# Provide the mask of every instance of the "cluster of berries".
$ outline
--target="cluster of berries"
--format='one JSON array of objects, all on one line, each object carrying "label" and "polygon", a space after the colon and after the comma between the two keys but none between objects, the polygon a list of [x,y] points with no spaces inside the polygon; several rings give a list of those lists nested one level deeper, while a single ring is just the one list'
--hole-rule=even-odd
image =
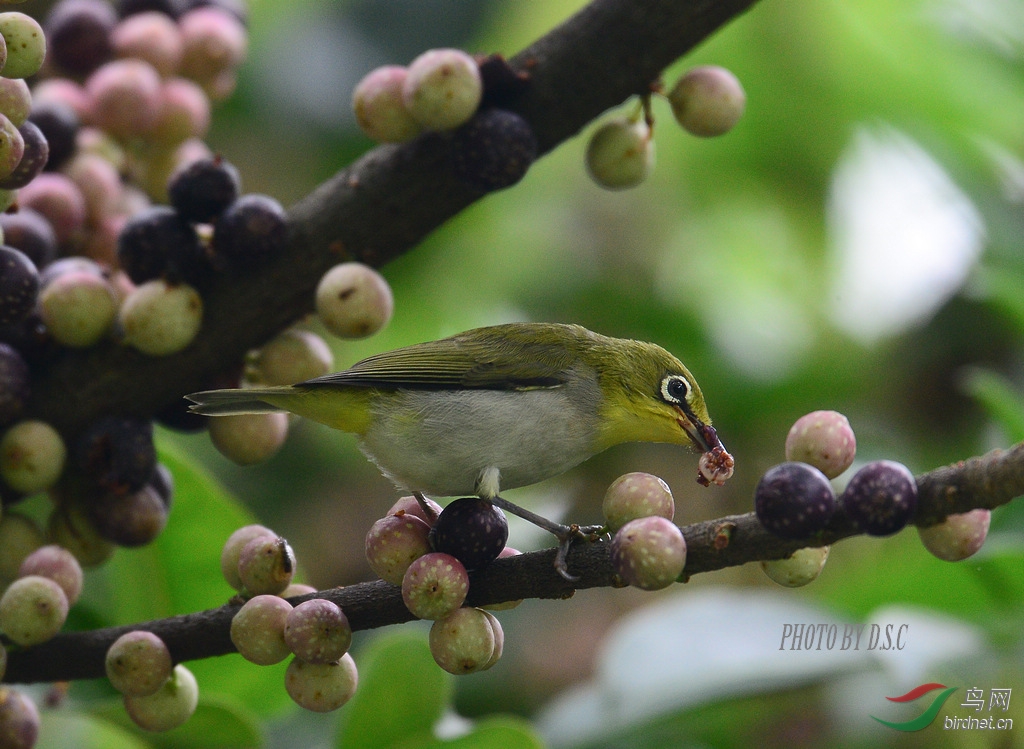
[{"label": "cluster of berries", "polygon": [[[618,116],[603,123],[590,136],[585,157],[588,174],[597,185],[612,190],[625,189],[639,185],[649,176],[655,165],[655,150],[653,136],[653,118],[648,95],[632,116]],[[687,132],[700,137],[721,136],[731,130],[743,113],[746,101],[745,93],[738,79],[727,69],[708,65],[694,68],[685,73],[666,95],[676,120]]]},{"label": "cluster of berries", "polygon": [[[489,669],[499,660],[503,649],[504,634],[499,621],[489,610],[463,606],[469,591],[469,571],[481,568],[498,558],[518,555],[519,551],[507,546],[508,526],[504,513],[489,502],[478,498],[455,499],[443,509],[434,501],[410,497],[399,499],[383,518],[374,523],[366,537],[365,550],[371,569],[384,580],[401,586],[405,605],[416,617],[433,621],[429,636],[430,650],[437,664],[450,673],[461,675]],[[513,602],[488,608],[511,608],[519,603]]]},{"label": "cluster of berries", "polygon": [[[378,142],[399,143],[411,140],[425,132],[450,134],[450,165],[456,177],[473,189],[485,192],[506,188],[520,181],[537,156],[537,141],[530,124],[517,113],[488,104],[487,76],[474,58],[458,49],[433,49],[423,53],[408,66],[388,65],[373,70],[360,81],[353,93],[353,105],[357,122],[365,133]],[[505,65],[499,58],[490,58],[483,63],[497,69]]]},{"label": "cluster of berries", "polygon": [[327,599],[314,598],[294,606],[286,599],[315,592],[313,587],[291,583],[296,567],[295,555],[287,541],[262,525],[250,525],[239,529],[230,536],[223,549],[221,560],[222,571],[228,583],[248,599],[231,620],[230,637],[237,650],[244,658],[258,665],[274,665],[293,655],[285,674],[285,690],[299,706],[317,712],[333,711],[346,703],[354,693],[358,679],[356,666],[348,651],[352,641],[352,630],[342,609]]},{"label": "cluster of berries", "polygon": [[[766,530],[786,539],[810,539],[825,528],[837,513],[842,513],[867,535],[889,536],[903,529],[911,520],[917,507],[918,488],[913,475],[903,464],[888,460],[872,461],[859,468],[837,497],[831,482],[853,465],[856,449],[855,435],[846,417],[834,411],[816,411],[799,418],[788,433],[785,446],[786,462],[770,468],[761,478],[755,490],[755,513]],[[917,530],[925,547],[938,558],[950,561],[965,559],[980,549],[987,535],[991,514],[989,510],[980,509],[946,518],[942,523]],[[818,576],[828,556],[828,546],[802,549],[786,560],[763,562],[762,566],[773,580],[790,587],[806,584]]]}]

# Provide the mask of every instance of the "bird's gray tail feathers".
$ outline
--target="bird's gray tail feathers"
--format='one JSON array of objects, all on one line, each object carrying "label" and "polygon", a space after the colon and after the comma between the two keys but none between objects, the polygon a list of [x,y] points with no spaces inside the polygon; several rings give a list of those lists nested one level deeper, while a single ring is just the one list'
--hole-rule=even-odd
[{"label": "bird's gray tail feathers", "polygon": [[284,410],[259,399],[264,391],[259,388],[243,388],[241,389],[226,389],[205,391],[189,394],[184,397],[193,402],[189,410],[194,413],[211,416],[265,413],[277,412]]}]

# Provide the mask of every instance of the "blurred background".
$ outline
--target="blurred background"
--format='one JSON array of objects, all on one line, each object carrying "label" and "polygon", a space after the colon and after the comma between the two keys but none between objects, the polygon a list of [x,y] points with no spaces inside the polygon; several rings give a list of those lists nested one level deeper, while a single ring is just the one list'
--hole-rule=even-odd
[{"label": "blurred background", "polygon": [[[605,334],[656,341],[685,361],[702,385],[715,425],[737,463],[727,486],[704,489],[695,483],[697,456],[670,446],[621,446],[556,479],[507,496],[548,516],[596,522],[605,487],[620,473],[645,470],[665,478],[674,492],[679,525],[752,509],[752,489],[765,469],[783,460],[784,437],[795,418],[815,409],[844,412],[858,436],[858,464],[882,457],[903,462],[917,473],[1024,439],[1024,6],[1017,0],[765,0],[664,73],[668,85],[692,65],[710,63],[732,69],[747,90],[747,112],[730,134],[701,140],[681,131],[665,101],[654,101],[657,164],[653,176],[637,189],[610,193],[589,182],[582,162],[589,128],[536,164],[520,185],[482,200],[382,271],[395,290],[396,312],[387,330],[363,342],[333,342],[338,370],[369,354],[487,324],[517,320],[573,321]],[[966,689],[1017,688],[1005,715],[1024,719],[1024,526],[1021,502],[995,511],[988,545],[971,560],[952,565],[929,556],[912,528],[888,539],[855,538],[835,546],[821,578],[802,590],[778,588],[754,565],[703,575],[659,593],[619,590],[583,591],[567,602],[531,601],[500,615],[506,634],[504,659],[487,673],[455,680],[453,708],[467,719],[503,712],[525,716],[550,744],[594,747],[765,746],[1023,746],[1024,720],[1015,731],[942,731],[942,715],[976,715],[959,704]],[[209,144],[241,169],[244,189],[292,203],[373,145],[356,129],[349,101],[358,78],[382,63],[406,64],[421,51],[438,45],[511,55],[585,4],[575,0],[251,0],[250,51],[235,95],[216,110]],[[303,422],[277,456],[259,467],[235,468],[214,451],[205,436],[160,435],[166,450],[200,463],[257,518],[291,540],[307,582],[322,588],[368,580],[362,537],[398,495],[346,436]],[[901,652],[779,652],[784,623],[909,624],[909,646]],[[271,746],[330,746],[337,717],[302,714],[289,703],[276,701],[261,722]],[[918,733],[894,732],[869,717],[908,721],[926,707],[886,702],[925,681],[959,687],[934,725]],[[510,544],[524,551],[550,544],[550,539],[513,523]],[[358,651],[379,635],[359,634]]]}]

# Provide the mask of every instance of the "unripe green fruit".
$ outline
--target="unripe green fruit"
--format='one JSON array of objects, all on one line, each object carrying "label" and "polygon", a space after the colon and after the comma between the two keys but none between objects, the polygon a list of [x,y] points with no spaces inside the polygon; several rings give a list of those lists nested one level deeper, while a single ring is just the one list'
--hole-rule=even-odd
[{"label": "unripe green fruit", "polygon": [[308,663],[336,663],[348,650],[352,641],[352,631],[347,618],[339,606],[325,599],[317,598],[301,603],[288,613],[284,631],[284,639],[291,651],[297,658]]},{"label": "unripe green fruit", "polygon": [[70,551],[55,544],[50,544],[37,549],[26,557],[19,568],[19,577],[37,575],[51,579],[59,585],[64,591],[70,606],[74,605],[80,596],[83,585],[83,572],[80,564]]},{"label": "unripe green fruit", "polygon": [[277,538],[277,534],[270,529],[258,524],[253,524],[239,528],[230,535],[223,547],[221,557],[221,568],[223,576],[230,586],[236,590],[242,590],[243,585],[238,574],[238,563],[242,550],[251,540],[261,537]]},{"label": "unripe green fruit", "polygon": [[456,128],[469,120],[478,108],[482,97],[483,87],[479,69],[473,58],[461,50],[453,49],[433,49],[423,53],[409,65],[403,87],[403,100],[407,110],[415,121],[428,130],[448,130]]},{"label": "unripe green fruit", "polygon": [[495,632],[487,613],[477,608],[459,608],[443,619],[436,620],[430,629],[429,638],[430,649],[436,663],[444,670],[457,675],[473,673],[489,666],[494,655],[495,647]]},{"label": "unripe green fruit", "polygon": [[667,96],[672,107],[675,118],[682,127],[692,134],[704,137],[718,136],[730,131],[742,115],[745,108],[746,96],[741,84],[731,72],[721,67],[708,65],[692,69],[682,76]]},{"label": "unripe green fruit", "polygon": [[0,115],[0,179],[5,179],[15,171],[24,156],[25,150],[25,143],[22,135],[14,124],[5,115]]},{"label": "unripe green fruit", "polygon": [[918,526],[918,532],[923,544],[934,556],[945,561],[959,561],[970,557],[980,549],[986,539],[991,519],[991,511],[986,509],[976,509],[966,513],[950,515],[941,523],[923,528]]},{"label": "unripe green fruit", "polygon": [[152,632],[137,630],[121,635],[108,649],[105,659],[105,670],[108,678],[114,688],[123,694],[139,697],[155,694],[169,679],[174,669],[170,653],[162,639]]},{"label": "unripe green fruit", "polygon": [[601,125],[592,135],[588,143],[585,160],[589,175],[599,186],[614,190],[634,187],[645,180],[653,168],[655,159],[654,143],[649,126],[643,121],[633,122],[625,118],[615,118]]},{"label": "unripe green fruit", "polygon": [[40,726],[40,716],[33,701],[21,693],[6,687],[0,687],[0,745],[6,749],[32,749],[36,744]]},{"label": "unripe green fruit", "polygon": [[27,119],[32,107],[32,93],[24,79],[14,79],[3,77],[0,81],[0,112],[8,118],[16,127],[20,127]]},{"label": "unripe green fruit", "polygon": [[788,559],[761,561],[761,567],[770,579],[783,586],[793,588],[806,585],[816,579],[820,574],[829,555],[830,546],[798,549]]},{"label": "unripe green fruit", "polygon": [[681,530],[670,521],[661,517],[654,516],[629,521],[613,537],[611,545],[611,559],[618,575],[629,584],[645,590],[657,590],[668,586],[676,580],[684,569],[686,558],[686,542]]},{"label": "unripe green fruit", "polygon": [[37,420],[21,421],[9,429],[0,442],[0,474],[12,489],[29,494],[47,489],[54,485],[62,472],[66,457],[66,448],[58,432],[47,423]]},{"label": "unripe green fruit", "polygon": [[86,272],[73,272],[60,275],[43,289],[39,297],[40,315],[49,332],[56,341],[70,347],[81,348],[92,346],[100,341],[109,330],[117,314],[118,301],[110,284],[102,277]]},{"label": "unripe green fruit", "polygon": [[316,289],[316,311],[326,328],[333,334],[343,338],[361,338],[371,335],[384,327],[389,320],[393,311],[393,296],[390,286],[382,276],[370,267],[360,263],[350,262],[336,265],[322,277]]},{"label": "unripe green fruit", "polygon": [[333,367],[334,357],[330,349],[321,337],[309,331],[294,329],[289,329],[278,335],[260,349],[254,357],[250,379],[268,385],[289,385],[305,381],[329,373]]},{"label": "unripe green fruit", "polygon": [[662,479],[654,475],[640,472],[631,472],[618,477],[607,489],[602,504],[602,511],[609,529],[614,532],[630,521],[639,518],[651,516],[661,516],[671,521],[674,516],[674,501],[670,488]]},{"label": "unripe green fruit", "polygon": [[394,64],[377,68],[366,75],[357,85],[353,93],[353,108],[357,123],[366,135],[379,142],[396,143],[410,140],[420,133],[422,128],[405,107],[402,93],[408,69]]},{"label": "unripe green fruit", "polygon": [[0,33],[6,42],[7,52],[7,60],[0,73],[3,77],[21,79],[29,77],[38,72],[42,66],[46,55],[46,40],[41,26],[31,17],[19,12],[0,13]]},{"label": "unripe green fruit", "polygon": [[469,589],[469,578],[465,566],[453,556],[443,553],[436,552],[426,554],[413,561],[405,573],[402,584],[402,597],[406,606],[413,615],[421,619],[437,620],[443,618],[462,606]]},{"label": "unripe green fruit", "polygon": [[62,588],[54,581],[36,574],[16,579],[0,598],[0,631],[18,645],[29,646],[47,641],[59,632],[67,618],[69,607],[67,598]]},{"label": "unripe green fruit", "polygon": [[18,512],[6,511],[0,519],[0,586],[18,577],[21,563],[33,552],[46,542],[42,532],[33,519]]},{"label": "unripe green fruit", "polygon": [[158,279],[141,284],[127,296],[120,309],[119,318],[124,331],[124,341],[141,352],[153,356],[163,356],[178,352],[190,344],[200,329],[203,313],[203,305],[199,293],[193,288],[185,284],[171,286],[166,281]]},{"label": "unripe green fruit", "polygon": [[350,654],[346,653],[338,662],[322,664],[306,662],[296,658],[291,661],[286,671],[285,686],[290,697],[303,708],[316,712],[327,712],[340,708],[353,696],[358,683],[358,674],[355,663]]},{"label": "unripe green fruit", "polygon": [[856,453],[856,441],[854,433],[846,417],[835,411],[822,410],[809,413],[799,418],[792,426],[787,436],[785,446],[786,460],[806,463],[818,469],[829,479],[837,477],[851,465]]},{"label": "unripe green fruit", "polygon": [[381,578],[396,585],[401,585],[406,571],[415,559],[432,551],[428,539],[430,527],[421,518],[406,514],[390,515],[375,522],[367,534],[365,542],[365,554],[371,569]]},{"label": "unripe green fruit", "polygon": [[494,638],[495,645],[490,658],[483,666],[480,670],[487,670],[497,663],[503,653],[504,639],[504,632],[499,620],[490,611],[482,610],[491,628]]},{"label": "unripe green fruit", "polygon": [[265,461],[271,457],[281,448],[287,437],[289,424],[288,415],[282,412],[255,414],[241,414],[218,417],[209,423],[209,433],[211,441],[220,453],[238,465],[251,465]]},{"label": "unripe green fruit", "polygon": [[198,685],[194,676],[184,665],[180,664],[174,667],[171,677],[154,694],[141,697],[124,695],[124,705],[129,716],[139,727],[145,730],[160,732],[168,731],[185,723],[195,712],[198,702]]},{"label": "unripe green fruit", "polygon": [[285,638],[285,628],[289,615],[294,609],[289,602],[275,595],[257,595],[245,603],[232,619],[230,631],[231,640],[241,655],[248,660],[259,665],[272,665],[285,659],[291,652]]},{"label": "unripe green fruit", "polygon": [[265,594],[276,595],[288,587],[295,573],[296,563],[294,552],[285,538],[260,536],[248,542],[243,548],[239,557],[238,573],[245,590],[252,595],[260,595]]}]

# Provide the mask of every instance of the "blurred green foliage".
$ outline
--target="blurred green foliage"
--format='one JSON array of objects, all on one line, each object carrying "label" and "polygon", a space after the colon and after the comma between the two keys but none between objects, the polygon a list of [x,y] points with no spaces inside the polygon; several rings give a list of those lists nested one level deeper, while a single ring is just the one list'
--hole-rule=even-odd
[{"label": "blurred green foliage", "polygon": [[[606,193],[587,181],[582,158],[587,130],[538,163],[519,186],[481,200],[383,271],[395,290],[396,312],[390,328],[370,340],[335,345],[338,369],[376,351],[511,319],[576,321],[603,333],[657,341],[679,355],[700,379],[718,430],[738,463],[728,487],[705,490],[694,484],[695,457],[657,446],[616,448],[563,478],[518,496],[525,503],[565,500],[573,520],[596,519],[604,485],[624,470],[651,470],[671,483],[681,523],[750,510],[752,489],[764,469],[781,460],[788,425],[805,412],[830,407],[846,413],[857,433],[860,459],[891,458],[919,472],[1024,438],[1022,343],[1024,336],[1024,14],[1016,0],[764,0],[664,74],[668,83],[689,66],[711,62],[734,70],[748,93],[747,113],[732,133],[711,141],[681,133],[666,103],[654,101],[658,166],[649,182],[630,192]],[[252,0],[252,46],[237,95],[218,111],[210,143],[241,168],[246,189],[293,201],[371,146],[354,128],[347,104],[354,81],[378,63],[405,63],[426,46],[451,46],[510,55],[584,4],[576,0],[287,0]],[[205,436],[161,435],[178,487],[169,529],[151,549],[119,552],[113,563],[91,577],[82,621],[125,622],[216,606],[229,595],[217,572],[220,543],[253,515],[290,538],[310,582],[326,588],[370,577],[362,558],[362,534],[396,495],[349,439],[313,425],[301,425],[279,455],[259,468],[235,469],[212,451]],[[865,132],[869,143],[912,143],[976,211],[981,254],[926,312],[869,341],[837,322],[842,305],[835,176]],[[912,529],[890,539],[856,539],[837,545],[819,582],[781,595],[860,624],[885,605],[911,606],[968,622],[985,640],[982,657],[917,675],[920,682],[942,678],[963,686],[1020,686],[1024,585],[1020,502],[994,512],[992,539],[977,559],[950,566],[926,555]],[[401,746],[428,746],[425,730],[443,711],[453,681],[424,669],[423,636],[356,646],[365,684],[340,717],[299,715],[284,696],[281,668],[259,669],[234,656],[193,664],[210,710],[218,704],[240,747],[253,723],[277,746],[361,746],[374,720],[413,720],[420,737]],[[566,602],[531,602],[506,615],[506,657],[489,673],[455,680],[454,703],[465,714],[534,713],[560,691],[601,669],[601,639],[631,610],[689,594],[684,587],[663,595],[595,590]],[[589,746],[937,746],[943,731],[935,725],[917,735],[847,734],[851,721],[871,719],[829,696],[839,682],[825,675],[788,689],[736,687],[735,696],[670,712]],[[41,746],[228,746],[172,736],[157,741],[96,717],[47,716]],[[771,586],[754,565],[694,579],[689,586]],[[1021,730],[992,738],[960,732],[949,746],[1021,746]],[[896,216],[859,216],[883,237],[905,230]],[[72,688],[72,706],[111,699],[99,685]],[[478,731],[512,732],[532,746],[521,724],[479,724]],[[248,510],[244,510],[194,464],[204,463]],[[882,282],[893,270],[882,262],[874,271]],[[491,746],[480,737],[451,746]],[[679,679],[701,679],[679,663]],[[388,647],[410,652],[382,660]]]}]

